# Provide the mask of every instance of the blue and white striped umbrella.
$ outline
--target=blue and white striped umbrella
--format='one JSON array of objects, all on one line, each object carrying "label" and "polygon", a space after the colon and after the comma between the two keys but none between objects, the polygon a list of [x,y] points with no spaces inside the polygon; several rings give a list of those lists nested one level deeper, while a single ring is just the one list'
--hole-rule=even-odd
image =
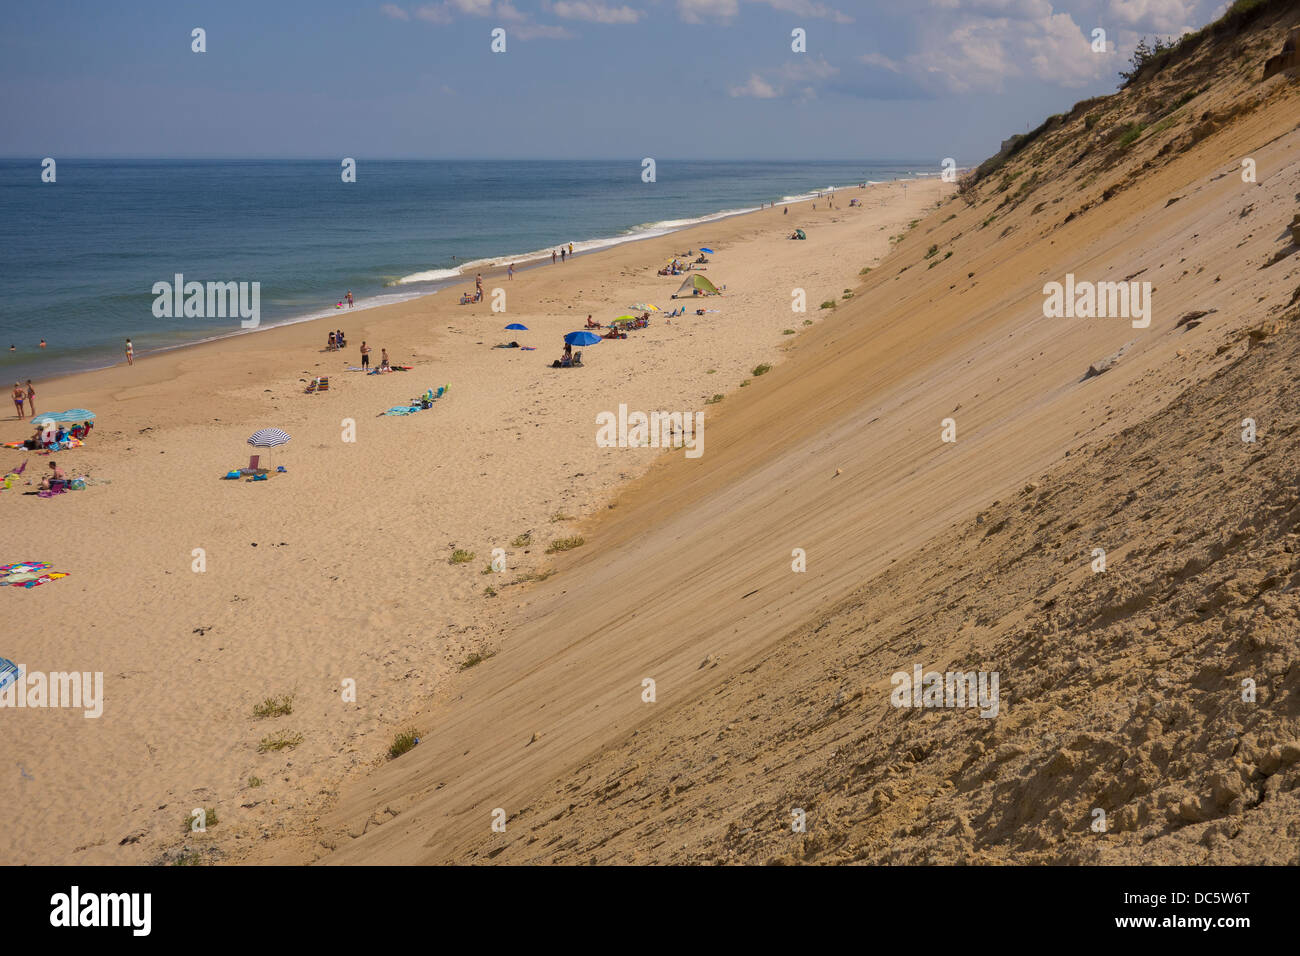
[{"label": "blue and white striped umbrella", "polygon": [[38,415],[31,420],[31,424],[37,425],[48,421],[58,423],[75,423],[94,420],[96,416],[93,412],[83,409],[73,409],[56,413],[45,413]]},{"label": "blue and white striped umbrella", "polygon": [[268,428],[257,431],[246,441],[249,445],[260,447],[274,447],[287,443],[292,437],[282,430],[275,428]]}]

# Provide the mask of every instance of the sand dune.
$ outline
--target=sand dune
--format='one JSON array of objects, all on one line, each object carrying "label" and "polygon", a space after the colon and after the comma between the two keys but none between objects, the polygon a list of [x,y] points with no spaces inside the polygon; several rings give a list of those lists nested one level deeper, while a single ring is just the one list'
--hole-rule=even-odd
[{"label": "sand dune", "polygon": [[[1177,71],[1065,118],[978,187],[969,206],[954,196],[917,226],[836,316],[799,339],[787,359],[710,419],[709,452],[697,463],[666,456],[583,533],[593,542],[539,587],[529,611],[502,622],[497,655],[467,673],[418,721],[426,736],[417,749],[348,787],[317,829],[265,857],[343,863],[796,861],[1292,861],[1296,741],[1294,658],[1291,534],[1294,483],[1286,478],[1289,372],[1298,263],[1289,234],[1298,150],[1295,84],[1219,67],[1222,48],[1210,45]],[[1001,672],[1006,703],[997,720],[890,707],[891,674],[914,666]],[[1096,281],[1151,280],[1154,309],[1148,329],[1126,318],[1046,319],[1043,286],[1070,273]],[[1153,110],[1172,118],[1130,147],[1104,135]],[[1238,43],[1240,60],[1262,63],[1281,35],[1273,29]],[[1240,441],[1241,420],[1254,414],[1274,437],[1253,445]],[[1266,686],[1253,710],[1239,704],[1242,678]],[[1189,84],[1209,75],[1212,87],[1171,110]],[[1109,815],[1107,836],[1087,843],[1098,807]],[[1242,182],[1241,157],[1257,160],[1258,183]],[[1095,546],[1110,554],[1106,575],[1092,573]],[[808,833],[791,833],[793,809],[806,811]],[[792,549],[807,550],[807,572],[791,571]],[[956,420],[957,442],[941,442],[942,419]],[[1088,368],[1117,352],[1122,357],[1100,376]],[[504,834],[491,828],[498,807],[509,818]],[[643,698],[645,678],[655,680],[656,702]]]}]

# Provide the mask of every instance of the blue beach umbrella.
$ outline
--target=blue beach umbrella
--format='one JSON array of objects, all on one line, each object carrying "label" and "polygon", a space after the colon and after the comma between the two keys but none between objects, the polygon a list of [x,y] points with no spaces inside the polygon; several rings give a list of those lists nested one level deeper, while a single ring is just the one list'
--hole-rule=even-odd
[{"label": "blue beach umbrella", "polygon": [[589,331],[575,331],[565,335],[564,340],[568,345],[583,346],[588,346],[597,344],[601,341],[600,337]]},{"label": "blue beach umbrella", "polygon": [[700,251],[709,254],[713,254],[715,251],[710,248],[700,246]]},{"label": "blue beach umbrella", "polygon": [[507,330],[511,330],[528,331],[527,327],[522,324],[518,323],[511,323],[504,328]]},{"label": "blue beach umbrella", "polygon": [[96,416],[93,412],[85,409],[73,409],[56,413],[42,413],[33,418],[30,423],[35,425],[47,422],[68,423],[94,420]]}]

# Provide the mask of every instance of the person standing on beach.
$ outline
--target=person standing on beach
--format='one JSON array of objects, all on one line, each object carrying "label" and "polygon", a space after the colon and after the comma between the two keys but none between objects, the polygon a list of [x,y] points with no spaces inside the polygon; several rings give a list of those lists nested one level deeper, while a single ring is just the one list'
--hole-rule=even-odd
[{"label": "person standing on beach", "polygon": [[133,346],[131,340],[126,338],[125,354],[128,365],[133,365]]},{"label": "person standing on beach", "polygon": [[25,394],[21,385],[19,382],[15,382],[12,395],[17,411],[17,418],[22,419],[24,416],[24,404]]},{"label": "person standing on beach", "polygon": [[514,272],[514,263],[511,263],[508,267],[508,280],[512,280]]},{"label": "person standing on beach", "polygon": [[568,248],[569,256],[573,256],[574,252],[574,248],[572,242],[570,242]]},{"label": "person standing on beach", "polygon": [[564,247],[561,247],[560,252],[561,263],[565,263],[567,254]]},{"label": "person standing on beach", "polygon": [[361,360],[361,365],[363,369],[368,369],[370,364],[369,355],[371,350],[364,340],[363,341],[360,346]]},{"label": "person standing on beach", "polygon": [[35,392],[32,380],[28,379],[26,386],[26,395],[29,408],[29,414],[36,415],[34,403]]},{"label": "person standing on beach", "polygon": [[345,297],[349,308],[352,308],[354,304],[353,296],[350,290],[348,290]]},{"label": "person standing on beach", "polygon": [[476,275],[476,298],[481,301],[483,294],[483,285],[481,272]]},{"label": "person standing on beach", "polygon": [[[554,249],[552,252],[552,263],[556,265],[557,256],[556,252]],[[12,348],[11,346],[11,350],[12,352]]]},{"label": "person standing on beach", "polygon": [[385,348],[381,348],[381,362],[380,369],[387,369],[390,367],[388,354]]}]

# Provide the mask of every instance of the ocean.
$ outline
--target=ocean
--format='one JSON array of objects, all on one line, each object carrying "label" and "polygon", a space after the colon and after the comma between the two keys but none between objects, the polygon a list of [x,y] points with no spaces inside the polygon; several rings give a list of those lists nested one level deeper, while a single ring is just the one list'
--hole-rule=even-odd
[{"label": "ocean", "polygon": [[350,290],[359,309],[453,288],[472,288],[475,269],[515,261],[518,269],[570,241],[579,254],[757,208],[762,201],[797,201],[825,189],[934,173],[933,163],[656,161],[655,182],[643,182],[641,161],[357,161],[355,182],[343,182],[339,161],[58,160],[53,183],[41,182],[41,160],[0,160],[0,381],[38,379],[122,362],[124,339],[131,338],[137,355],[243,332],[239,318],[157,317],[154,285],[183,274],[185,282],[260,282],[260,329],[337,313],[336,303]]}]

